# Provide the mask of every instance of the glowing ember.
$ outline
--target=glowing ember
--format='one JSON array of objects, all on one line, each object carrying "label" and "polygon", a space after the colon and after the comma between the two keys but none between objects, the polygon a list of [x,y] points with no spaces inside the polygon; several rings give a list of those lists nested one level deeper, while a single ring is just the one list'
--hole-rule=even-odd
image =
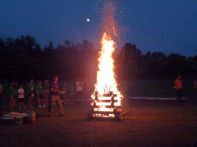
[{"label": "glowing ember", "polygon": [[117,83],[115,78],[114,65],[114,60],[112,56],[114,51],[115,51],[115,43],[107,33],[104,33],[102,38],[101,45],[102,45],[101,50],[99,55],[100,55],[98,60],[99,62],[97,74],[97,82],[95,85],[95,90],[94,94],[92,94],[93,103],[92,104],[94,107],[93,111],[96,112],[109,112],[109,114],[107,115],[98,114],[94,114],[95,117],[115,117],[115,115],[114,113],[118,111],[118,109],[121,105],[121,94],[117,87]]}]

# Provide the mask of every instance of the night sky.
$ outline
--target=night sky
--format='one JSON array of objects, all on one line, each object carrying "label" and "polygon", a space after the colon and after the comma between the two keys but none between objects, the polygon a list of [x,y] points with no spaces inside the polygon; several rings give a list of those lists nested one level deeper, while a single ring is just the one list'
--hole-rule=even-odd
[{"label": "night sky", "polygon": [[[57,44],[63,43],[64,40],[69,40],[75,42],[79,42],[83,40],[89,40],[94,43],[95,47],[98,41],[101,28],[101,14],[102,10],[101,8],[105,0],[0,0],[0,38],[13,37],[18,37],[21,35],[25,35],[29,34],[34,36],[41,45],[47,45],[50,40]],[[123,46],[124,43],[129,42],[136,44],[139,49],[144,52],[149,51],[159,51],[167,54],[173,52],[185,55],[197,55],[197,0],[114,0],[117,7],[117,23],[119,24],[120,40],[119,46]],[[89,18],[89,23],[87,20]]]}]

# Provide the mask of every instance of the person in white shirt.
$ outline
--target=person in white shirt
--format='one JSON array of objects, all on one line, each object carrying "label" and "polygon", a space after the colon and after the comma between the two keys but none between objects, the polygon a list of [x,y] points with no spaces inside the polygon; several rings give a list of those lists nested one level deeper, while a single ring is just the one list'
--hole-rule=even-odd
[{"label": "person in white shirt", "polygon": [[24,89],[22,85],[20,85],[18,89],[18,103],[19,109],[24,108],[25,108],[24,100],[25,98],[25,93]]},{"label": "person in white shirt", "polygon": [[84,89],[84,84],[82,80],[78,80],[75,84],[76,88],[76,98],[79,99],[83,99],[84,97],[83,93]]}]

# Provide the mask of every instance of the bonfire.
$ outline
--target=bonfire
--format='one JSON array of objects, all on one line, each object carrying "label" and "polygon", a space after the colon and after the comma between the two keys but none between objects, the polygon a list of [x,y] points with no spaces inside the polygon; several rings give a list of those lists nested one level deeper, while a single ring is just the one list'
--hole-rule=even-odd
[{"label": "bonfire", "polygon": [[103,35],[101,42],[101,49],[99,53],[97,77],[97,80],[95,86],[95,90],[91,97],[92,97],[93,102],[91,103],[92,107],[91,117],[96,118],[115,118],[120,119],[121,106],[121,102],[122,96],[119,90],[118,89],[114,68],[114,63],[113,54],[115,50],[115,43],[109,35],[105,32]]}]

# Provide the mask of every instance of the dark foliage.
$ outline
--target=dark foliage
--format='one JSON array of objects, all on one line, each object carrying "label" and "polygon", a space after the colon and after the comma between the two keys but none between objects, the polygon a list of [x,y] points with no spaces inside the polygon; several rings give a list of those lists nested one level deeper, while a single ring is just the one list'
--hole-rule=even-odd
[{"label": "dark foliage", "polygon": [[132,78],[151,79],[174,79],[178,73],[186,78],[196,78],[197,74],[197,56],[189,57],[173,53],[166,55],[164,53],[158,52],[148,52],[144,54],[141,54],[140,50],[134,45],[129,43],[126,43],[121,51],[123,63],[123,72],[124,77],[126,77],[130,79]]},{"label": "dark foliage", "polygon": [[22,36],[16,39],[8,38],[4,40],[0,38],[0,64],[1,70],[0,75],[0,79],[16,80],[26,80],[31,78],[40,79],[48,79],[55,75],[59,75],[63,79],[89,78],[93,78],[91,73],[95,73],[96,69],[95,64],[96,66],[97,51],[93,49],[92,45],[89,41],[84,41],[81,43],[72,43],[67,41],[62,45],[57,46],[59,47],[53,47],[53,43],[50,41],[48,46],[42,49],[40,46],[32,36]]},{"label": "dark foliage", "polygon": [[[0,64],[1,70],[0,75],[0,79],[15,80],[26,80],[31,78],[40,79],[46,79],[50,78],[54,75],[59,75],[62,79],[69,80],[80,78],[84,78],[93,80],[95,78],[97,67],[97,58],[98,50],[93,48],[92,44],[88,41],[82,41],[82,43],[74,43],[67,40],[61,45],[54,47],[52,42],[50,41],[47,47],[41,48],[34,37],[30,36],[22,36],[16,39],[10,38],[4,39],[0,39]],[[119,78],[124,79],[140,78],[147,79],[169,79],[174,78],[178,73],[186,77],[193,77],[197,75],[197,56],[190,57],[186,57],[178,54],[173,53],[169,55],[166,55],[160,52],[149,52],[142,54],[140,50],[133,44],[127,42],[120,51],[115,54],[116,62],[116,70]]]}]

